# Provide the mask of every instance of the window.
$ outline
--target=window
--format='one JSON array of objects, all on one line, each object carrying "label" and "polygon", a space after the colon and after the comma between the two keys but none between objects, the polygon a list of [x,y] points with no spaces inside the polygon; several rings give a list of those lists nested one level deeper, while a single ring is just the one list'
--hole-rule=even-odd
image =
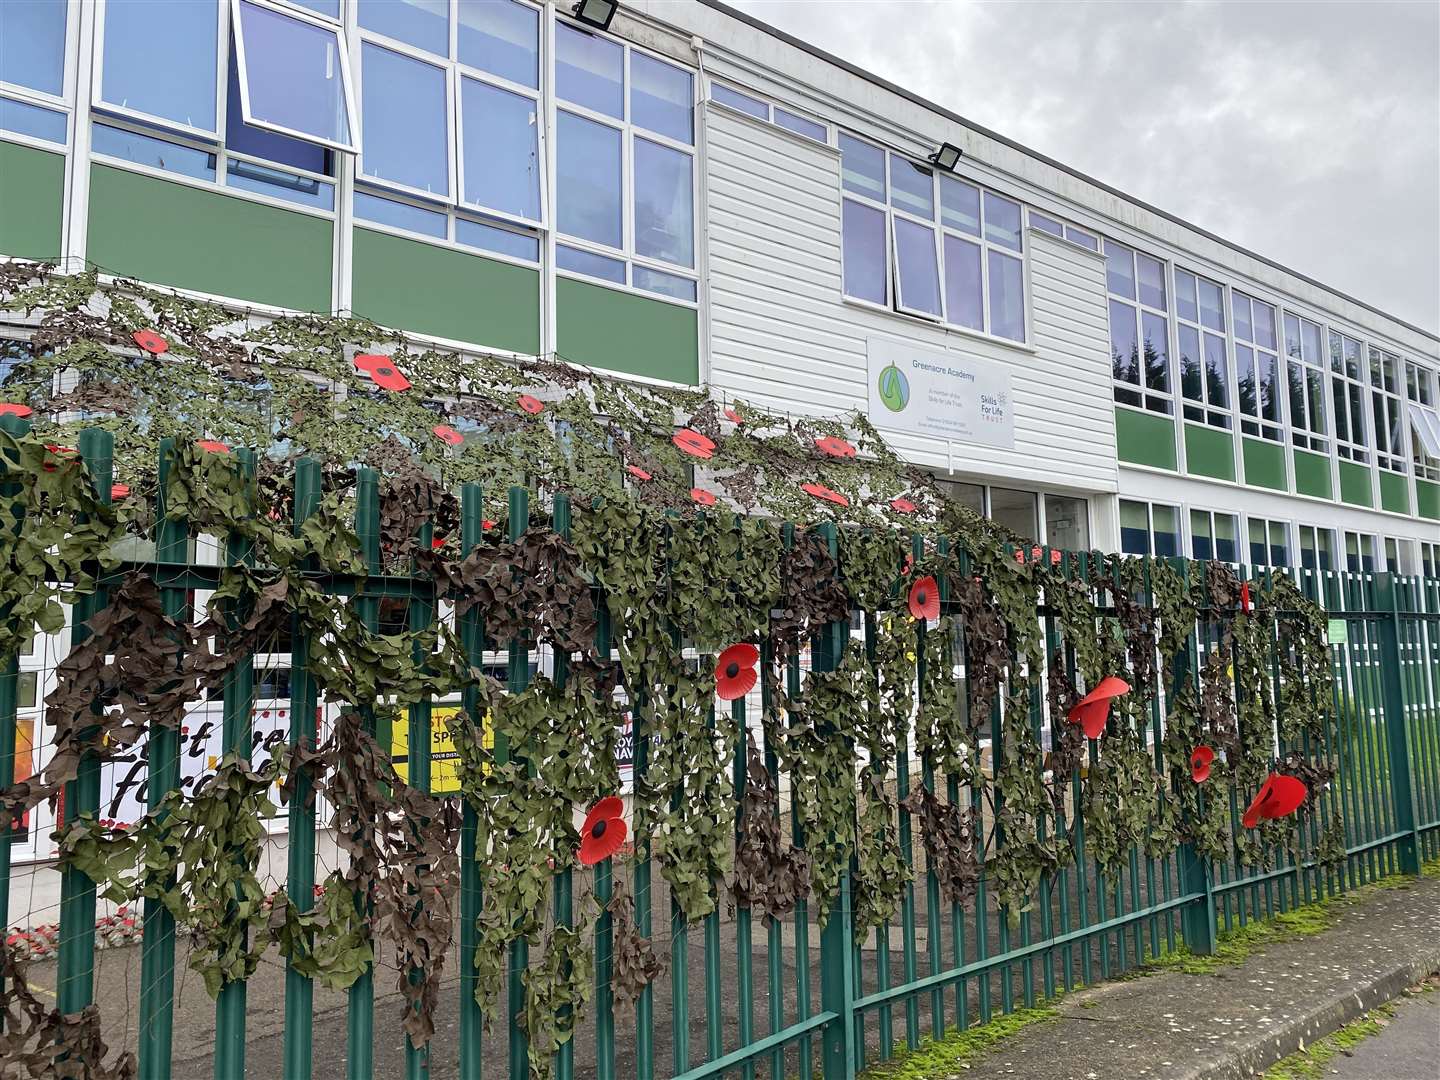
[{"label": "window", "polygon": [[689,71],[562,22],[556,24],[556,93],[562,104],[557,113],[556,229],[563,239],[556,255],[558,269],[691,302],[696,300],[693,117],[693,77]]},{"label": "window", "polygon": [[1412,361],[1406,361],[1406,394],[1409,400],[1425,406],[1435,406],[1437,402],[1437,393],[1435,388],[1436,374]]},{"label": "window", "polygon": [[1178,353],[1185,419],[1223,428],[1231,427],[1228,371],[1222,286],[1176,267],[1175,274],[1175,307]]},{"label": "window", "polygon": [[248,124],[341,150],[356,150],[353,96],[349,84],[349,65],[338,26],[263,5],[259,0],[231,0],[243,119]]},{"label": "window", "polygon": [[1065,224],[1065,238],[1069,241],[1096,253],[1100,252],[1100,239],[1095,235],[1073,226]]},{"label": "window", "polygon": [[1386,562],[1385,567],[1386,571],[1391,573],[1408,575],[1416,573],[1414,555],[1410,541],[1393,537],[1386,537],[1384,541]]},{"label": "window", "polygon": [[1215,560],[1231,563],[1239,562],[1237,521],[1234,515],[1203,510],[1191,509],[1190,517],[1192,558],[1199,560]]},{"label": "window", "polygon": [[1364,400],[1365,373],[1359,341],[1331,330],[1329,338],[1332,399],[1337,453],[1340,458],[1363,464],[1369,461]]},{"label": "window", "polygon": [[1440,542],[1430,542],[1420,541],[1421,571],[1425,577],[1440,577]]},{"label": "window", "polygon": [[838,136],[842,157],[842,247],[845,295],[914,315],[1018,341],[1026,340],[1021,206],[1017,203],[843,132]]},{"label": "window", "polygon": [[17,674],[15,690],[15,706],[20,709],[32,709],[38,706],[38,692],[39,672],[33,671],[22,671]]},{"label": "window", "polygon": [[985,489],[983,485],[972,484],[958,481],[941,480],[937,484],[947,497],[966,506],[980,516],[985,516]]},{"label": "window", "polygon": [[1288,528],[1287,523],[1256,518],[1249,518],[1248,523],[1249,560],[1252,565],[1277,568],[1290,566],[1289,548],[1287,536]]},{"label": "window", "polygon": [[63,0],[5,0],[0,5],[0,83],[58,98],[64,95],[67,5]]},{"label": "window", "polygon": [[1236,389],[1243,433],[1278,442],[1283,441],[1282,430],[1281,397],[1275,310],[1273,306],[1254,299],[1238,291],[1231,291],[1232,324],[1235,341]]},{"label": "window", "polygon": [[1403,410],[1400,394],[1401,358],[1372,346],[1368,350],[1375,453],[1377,465],[1382,469],[1393,472],[1405,473]]},{"label": "window", "polygon": [[1329,571],[1336,568],[1334,548],[1334,535],[1332,530],[1323,527],[1300,525],[1298,529],[1301,566],[1307,569]]},{"label": "window", "polygon": [[1175,507],[1124,500],[1119,503],[1122,553],[1136,555],[1176,556],[1180,554],[1179,511]]},{"label": "window", "polygon": [[988,517],[1022,537],[1032,540],[1039,536],[1037,516],[1037,498],[1034,493],[991,486]]},{"label": "window", "polygon": [[66,113],[50,109],[9,97],[0,96],[0,132],[8,132],[57,144],[63,146],[67,140],[68,117]]},{"label": "window", "polygon": [[1376,569],[1376,541],[1373,535],[1354,532],[1345,532],[1346,556],[1346,569],[1353,573],[1373,573]]},{"label": "window", "polygon": [[[100,69],[96,82],[96,105],[147,120],[154,120],[197,134],[218,136],[217,112],[220,21],[218,4],[206,3],[172,4],[159,0],[108,0],[104,8],[103,45],[99,51]],[[155,55],[164,55],[166,63],[154,63]]]},{"label": "window", "polygon": [[1087,502],[1084,498],[1046,494],[1045,499],[1045,527],[1047,544],[1053,548],[1069,551],[1087,551],[1090,546],[1090,537]]},{"label": "window", "polygon": [[1059,238],[1064,238],[1064,226],[1061,222],[1033,210],[1029,210],[1028,219],[1030,227],[1050,234]]},{"label": "window", "polygon": [[829,126],[819,121],[717,83],[712,82],[710,88],[710,99],[738,111],[767,122],[822,144],[829,144]]},{"label": "window", "polygon": [[1286,372],[1290,404],[1291,436],[1296,447],[1326,454],[1329,446],[1326,416],[1322,347],[1323,333],[1319,324],[1287,312],[1284,317],[1285,348],[1287,357]]},{"label": "window", "polygon": [[1110,240],[1105,240],[1105,249],[1114,396],[1116,401],[1164,414],[1173,414],[1165,265],[1156,259]]}]

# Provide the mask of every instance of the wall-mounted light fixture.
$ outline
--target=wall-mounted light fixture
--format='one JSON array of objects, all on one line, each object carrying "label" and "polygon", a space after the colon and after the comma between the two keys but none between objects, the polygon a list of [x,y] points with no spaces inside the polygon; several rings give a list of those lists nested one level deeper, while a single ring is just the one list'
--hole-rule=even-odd
[{"label": "wall-mounted light fixture", "polygon": [[954,171],[963,153],[961,149],[947,142],[943,142],[937,150],[930,154],[928,160],[940,168],[947,171]]},{"label": "wall-mounted light fixture", "polygon": [[607,30],[618,8],[617,0],[578,0],[572,10],[572,14],[578,21],[602,30]]}]

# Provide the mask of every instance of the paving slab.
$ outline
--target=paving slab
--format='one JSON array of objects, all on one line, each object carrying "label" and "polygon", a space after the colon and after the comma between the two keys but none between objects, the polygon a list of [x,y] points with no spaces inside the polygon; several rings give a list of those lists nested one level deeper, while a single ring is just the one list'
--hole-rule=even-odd
[{"label": "paving slab", "polygon": [[1440,991],[1432,990],[1402,1000],[1382,1031],[1331,1059],[1324,1068],[1324,1076],[1347,1080],[1433,1080],[1440,1075]]}]

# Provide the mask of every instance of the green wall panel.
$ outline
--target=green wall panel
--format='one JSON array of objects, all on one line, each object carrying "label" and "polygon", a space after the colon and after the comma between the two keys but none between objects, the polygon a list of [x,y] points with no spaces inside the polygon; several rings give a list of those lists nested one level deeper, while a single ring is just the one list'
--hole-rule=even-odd
[{"label": "green wall panel", "polygon": [[331,296],[333,224],[328,220],[94,163],[92,170],[87,259],[102,270],[221,296],[307,311],[333,311]]},{"label": "green wall panel", "polygon": [[1440,483],[1416,479],[1417,514],[1424,517],[1434,519],[1440,519]]},{"label": "green wall panel", "polygon": [[1177,461],[1174,422],[1170,417],[1118,408],[1115,410],[1116,424],[1117,453],[1120,460],[1173,471],[1177,470]]},{"label": "green wall panel", "polygon": [[1329,460],[1327,456],[1296,449],[1293,454],[1296,489],[1297,493],[1329,499],[1333,496]]},{"label": "green wall panel", "polygon": [[1272,442],[1247,438],[1242,438],[1242,448],[1245,484],[1280,490],[1288,490],[1283,446]]},{"label": "green wall panel", "polygon": [[1185,423],[1185,436],[1187,471],[1191,475],[1200,475],[1235,481],[1233,437],[1229,432],[1211,427]]},{"label": "green wall panel", "polygon": [[557,350],[564,359],[578,364],[695,385],[699,380],[698,312],[694,309],[567,278],[556,279]]},{"label": "green wall panel", "polygon": [[12,143],[0,142],[0,254],[31,259],[57,259],[61,254],[64,186],[64,159],[62,155]]},{"label": "green wall panel", "polygon": [[533,354],[540,352],[540,280],[539,271],[417,241],[357,228],[353,236],[352,305],[355,313],[391,327],[425,333],[491,348]]},{"label": "green wall panel", "polygon": [[1339,461],[1339,477],[1340,497],[1343,502],[1373,507],[1374,499],[1371,483],[1371,476],[1369,467],[1346,461]]},{"label": "green wall panel", "polygon": [[1379,474],[1381,506],[1384,510],[1401,513],[1410,513],[1408,481],[1404,475],[1381,470]]}]

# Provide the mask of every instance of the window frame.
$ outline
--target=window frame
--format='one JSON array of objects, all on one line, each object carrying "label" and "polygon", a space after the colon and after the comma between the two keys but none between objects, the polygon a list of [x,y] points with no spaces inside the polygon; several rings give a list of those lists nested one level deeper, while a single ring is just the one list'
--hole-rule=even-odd
[{"label": "window frame", "polygon": [[[1236,385],[1231,350],[1231,335],[1233,319],[1229,318],[1228,284],[1172,262],[1169,278],[1173,311],[1173,329],[1175,344],[1174,361],[1179,384],[1180,420],[1233,433],[1238,410]],[[1182,326],[1195,330],[1199,347],[1198,361],[1200,365],[1201,398],[1194,399],[1185,394],[1180,342]],[[1210,402],[1209,368],[1205,358],[1206,334],[1221,339],[1226,401],[1223,407]],[[1225,325],[1217,330],[1204,324],[1200,297],[1201,283],[1207,283],[1220,289],[1220,312]],[[1196,293],[1196,317],[1192,320],[1181,316],[1179,298],[1179,276],[1182,272],[1195,280]],[[1192,409],[1199,411],[1199,417],[1190,415]],[[1217,417],[1224,423],[1216,423]]]},{"label": "window frame", "polygon": [[[786,104],[782,105],[756,93],[712,76],[705,76],[705,94],[703,100],[707,104],[712,103],[729,112],[791,134],[809,143],[834,148],[833,137],[835,126],[803,109]],[[817,139],[795,127],[786,125],[777,119],[777,113],[783,113],[817,125],[825,130],[825,139]],[[765,109],[765,117],[758,116],[738,106],[716,98],[713,93],[717,88],[749,100]]]},{"label": "window frame", "polygon": [[[1407,455],[1403,445],[1410,440],[1409,421],[1402,389],[1404,359],[1399,355],[1367,341],[1365,350],[1366,367],[1370,377],[1369,411],[1374,430],[1372,431],[1375,462],[1379,470],[1403,476],[1407,474]],[[1377,410],[1383,412],[1389,424],[1382,434],[1375,416]],[[1391,389],[1387,384],[1387,364],[1393,375],[1396,389]],[[1390,444],[1392,432],[1402,448],[1398,449]],[[1382,436],[1386,447],[1381,448]]]},{"label": "window frame", "polygon": [[[1240,421],[1239,428],[1242,435],[1260,439],[1283,446],[1287,427],[1287,410],[1288,386],[1281,363],[1281,346],[1284,340],[1283,314],[1279,305],[1259,298],[1248,292],[1231,287],[1227,289],[1229,296],[1230,320],[1229,336],[1232,342],[1234,374],[1234,407]],[[1252,353],[1252,368],[1255,374],[1255,414],[1244,410],[1240,386],[1240,351],[1243,347]],[[1276,375],[1276,420],[1265,419],[1261,375],[1261,355],[1271,357]],[[1255,320],[1254,312],[1257,305],[1269,309],[1276,344],[1267,348],[1258,341],[1259,335],[1254,332]],[[1249,324],[1251,329],[1249,338],[1241,338],[1236,311],[1237,304],[1243,302],[1248,306],[1250,313]]]},{"label": "window frame", "polygon": [[[1246,566],[1276,569],[1288,569],[1294,566],[1296,549],[1295,538],[1292,534],[1292,522],[1285,519],[1257,516],[1259,515],[1244,514],[1243,553],[1251,556],[1254,542],[1250,533],[1255,526],[1261,526],[1264,534],[1265,559],[1263,563],[1248,559],[1242,561]],[[1281,530],[1284,542],[1285,562],[1277,565],[1273,560],[1273,554],[1275,531],[1277,527]]]},{"label": "window frame", "polygon": [[[1186,539],[1191,553],[1190,559],[1202,559],[1195,551],[1194,518],[1197,514],[1206,519],[1209,531],[1209,540],[1212,553],[1208,561],[1218,561],[1237,566],[1243,561],[1238,558],[1243,540],[1241,514],[1232,510],[1217,510],[1203,505],[1189,504],[1184,508],[1188,511],[1185,516]],[[1232,525],[1236,559],[1228,560],[1220,558],[1216,546],[1216,520],[1221,518],[1228,519]]]},{"label": "window frame", "polygon": [[[1281,359],[1285,366],[1284,379],[1287,399],[1291,394],[1290,373],[1292,367],[1300,372],[1305,428],[1301,428],[1297,420],[1293,401],[1287,402],[1287,418],[1292,447],[1331,457],[1331,412],[1327,358],[1328,328],[1322,320],[1312,319],[1290,308],[1282,308],[1280,325],[1284,346]],[[1318,347],[1322,355],[1313,359],[1305,355],[1305,328],[1307,324],[1316,328]],[[1318,381],[1322,416],[1319,430],[1315,428],[1310,389],[1312,376]],[[1290,352],[1288,323],[1293,319],[1296,325],[1296,353]]]},{"label": "window frame", "polygon": [[[1368,364],[1367,341],[1331,326],[1327,327],[1328,368],[1337,459],[1369,468],[1371,461],[1371,444],[1367,432],[1372,421],[1368,392]],[[1354,343],[1358,351],[1359,377],[1350,375],[1345,369],[1344,346],[1347,341]],[[1359,414],[1360,438],[1355,437],[1356,422],[1350,407],[1353,389],[1358,388],[1360,405]],[[1340,434],[1339,420],[1342,401],[1345,407],[1346,433],[1343,438]],[[1336,391],[1344,388],[1344,398],[1337,397]],[[1336,349],[1337,342],[1341,348],[1337,357]]]},{"label": "window frame", "polygon": [[[32,135],[9,130],[0,131],[0,140],[52,150],[58,145],[69,148],[73,140],[75,117],[75,104],[78,63],[79,22],[81,11],[81,0],[65,0],[65,18],[60,93],[56,94],[15,83],[0,81],[0,96],[28,105],[63,114],[66,119],[66,131],[63,143],[58,143]],[[98,51],[94,64],[99,64]]]},{"label": "window frame", "polygon": [[[1301,569],[1319,572],[1332,572],[1339,569],[1338,562],[1344,556],[1336,542],[1336,530],[1331,526],[1312,524],[1296,523],[1296,553],[1299,557],[1298,565]],[[1307,567],[1305,563],[1305,541],[1307,534],[1312,541],[1316,565]],[[1332,565],[1328,566],[1321,565],[1321,537],[1328,538],[1328,554]]]},{"label": "window frame", "polygon": [[[1169,261],[1142,251],[1133,245],[1102,236],[1100,249],[1097,253],[1106,263],[1107,330],[1113,334],[1110,317],[1112,304],[1121,304],[1131,309],[1139,354],[1137,372],[1138,382],[1132,383],[1115,377],[1113,336],[1110,347],[1112,391],[1115,403],[1147,414],[1174,417],[1176,404],[1176,351],[1173,343],[1176,337],[1169,311],[1156,308],[1140,300],[1139,269],[1141,256],[1159,263],[1168,306],[1175,308],[1175,298]],[[1144,364],[1144,326],[1146,313],[1160,318],[1165,327],[1165,369],[1167,390],[1153,390],[1149,387]],[[1131,279],[1136,285],[1135,296],[1129,297],[1110,291],[1108,267],[1110,245],[1129,251]],[[1121,392],[1136,394],[1138,401],[1122,400]],[[1163,408],[1151,408],[1152,399]]]},{"label": "window frame", "polygon": [[[1379,571],[1381,554],[1381,548],[1378,542],[1378,534],[1358,530],[1344,529],[1342,539],[1343,551],[1339,553],[1345,560],[1345,571],[1352,573],[1374,573]],[[1353,538],[1356,542],[1356,566],[1352,568],[1350,564],[1350,542]],[[1368,556],[1371,565],[1367,568],[1364,564]]]},{"label": "window frame", "polygon": [[[1126,551],[1124,545],[1124,535],[1125,527],[1121,516],[1119,523],[1120,553],[1125,555],[1146,556],[1160,558],[1179,556],[1186,548],[1188,520],[1187,508],[1181,503],[1172,504],[1137,498],[1119,498],[1117,505],[1117,516],[1123,512],[1123,504],[1129,504],[1145,507],[1146,527],[1146,551],[1142,553]],[[1161,556],[1156,553],[1154,511],[1157,506],[1173,512],[1175,524],[1174,532],[1176,548],[1174,555]]]}]

